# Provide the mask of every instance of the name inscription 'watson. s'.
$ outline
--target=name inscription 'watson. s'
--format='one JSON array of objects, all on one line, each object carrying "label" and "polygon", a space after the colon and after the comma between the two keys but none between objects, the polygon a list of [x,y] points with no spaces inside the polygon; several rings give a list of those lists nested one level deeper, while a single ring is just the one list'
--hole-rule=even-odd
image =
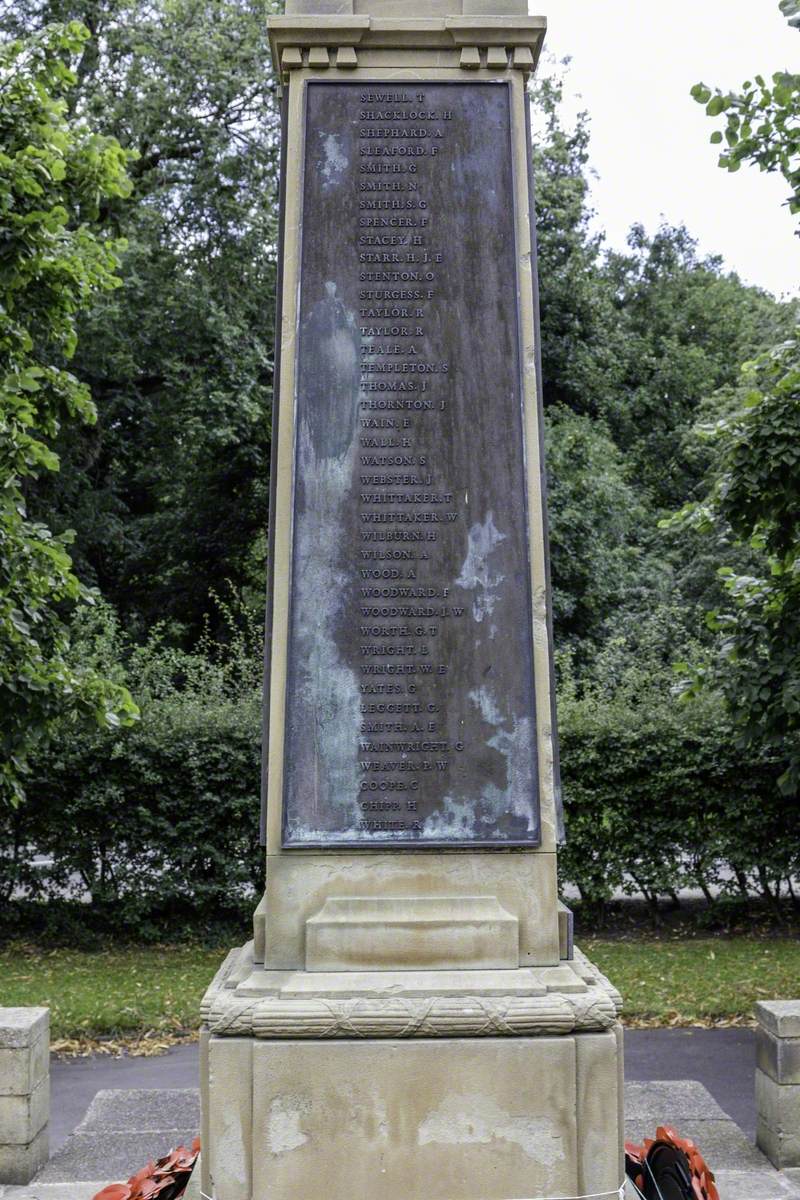
[{"label": "name inscription 'watson. s'", "polygon": [[392,92],[365,91],[362,85],[309,82],[307,99],[296,408],[293,554],[287,696],[283,840],[285,847],[536,845],[539,827],[530,592],[508,87],[504,84],[410,84]]}]

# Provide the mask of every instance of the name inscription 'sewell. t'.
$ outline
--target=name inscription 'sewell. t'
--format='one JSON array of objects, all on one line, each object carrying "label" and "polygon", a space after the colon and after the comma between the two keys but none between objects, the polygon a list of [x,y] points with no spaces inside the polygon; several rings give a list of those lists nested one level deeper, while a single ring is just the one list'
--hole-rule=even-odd
[{"label": "name inscription 'sewell. t'", "polygon": [[301,277],[295,408],[293,556],[287,690],[283,846],[530,846],[539,843],[539,825],[530,579],[519,339],[509,88],[504,82],[360,84],[307,82]]}]

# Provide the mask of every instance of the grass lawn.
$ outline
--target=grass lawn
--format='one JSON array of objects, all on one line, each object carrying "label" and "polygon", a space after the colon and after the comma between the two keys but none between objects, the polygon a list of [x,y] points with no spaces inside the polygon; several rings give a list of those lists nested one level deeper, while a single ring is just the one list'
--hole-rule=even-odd
[{"label": "grass lawn", "polygon": [[47,950],[14,944],[0,950],[0,1006],[47,1005],[51,1011],[51,1040],[139,1035],[149,1031],[166,1032],[197,1028],[199,1001],[229,948],[211,949],[193,946],[146,946],[96,952],[62,949]]},{"label": "grass lawn", "polygon": [[[47,950],[16,944],[0,950],[0,1006],[49,1005],[53,1040],[169,1034],[197,1028],[199,1000],[226,951],[192,946],[133,947],[96,953],[63,949]],[[800,943],[794,940],[733,937],[678,941],[652,938],[629,940],[581,939],[581,946],[623,993],[628,1020],[666,1024],[748,1018],[755,1001],[761,998],[792,998],[800,994]]]},{"label": "grass lawn", "polygon": [[588,938],[580,942],[581,947],[619,989],[624,997],[626,1019],[633,1020],[650,1019],[664,1025],[751,1017],[754,1003],[761,999],[788,999],[800,996],[800,941],[793,939],[725,938],[695,938],[683,941],[651,939],[623,941]]}]

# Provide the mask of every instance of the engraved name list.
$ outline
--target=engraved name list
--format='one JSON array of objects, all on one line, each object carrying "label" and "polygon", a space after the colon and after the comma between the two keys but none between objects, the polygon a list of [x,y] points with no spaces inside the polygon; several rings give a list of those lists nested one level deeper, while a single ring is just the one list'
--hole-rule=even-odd
[{"label": "engraved name list", "polygon": [[283,807],[284,846],[502,846],[535,844],[539,837],[524,443],[518,342],[517,287],[508,88],[502,84],[331,84],[306,84],[306,138],[301,235],[301,279],[296,366],[294,502]]}]

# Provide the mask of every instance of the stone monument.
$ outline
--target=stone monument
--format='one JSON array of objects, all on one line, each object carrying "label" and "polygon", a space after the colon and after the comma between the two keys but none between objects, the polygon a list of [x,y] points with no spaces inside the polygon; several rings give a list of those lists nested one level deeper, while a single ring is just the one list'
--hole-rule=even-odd
[{"label": "stone monument", "polygon": [[269,20],[271,52],[283,89],[283,147],[265,699],[265,894],[254,915],[254,940],[230,953],[203,1001],[203,1192],[220,1200],[367,1200],[494,1200],[615,1194],[622,1180],[620,996],[572,944],[570,921],[557,896],[558,800],[539,384],[536,273],[526,87],[544,38],[545,19],[528,16],[524,0],[287,0],[286,14]]}]

